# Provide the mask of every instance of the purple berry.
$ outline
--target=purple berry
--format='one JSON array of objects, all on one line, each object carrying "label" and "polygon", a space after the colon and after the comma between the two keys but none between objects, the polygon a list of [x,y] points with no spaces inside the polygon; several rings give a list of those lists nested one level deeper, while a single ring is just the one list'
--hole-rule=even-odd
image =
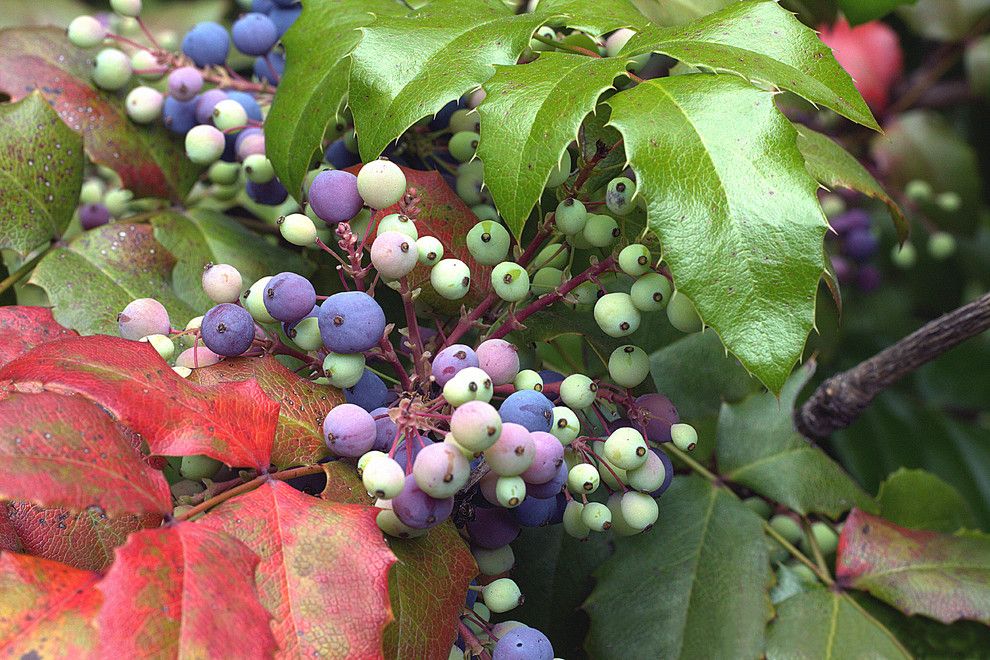
[{"label": "purple berry", "polygon": [[430,496],[421,490],[416,483],[415,477],[411,474],[406,477],[405,486],[400,494],[391,500],[394,513],[406,526],[416,529],[426,529],[438,525],[449,517],[453,509],[453,498],[436,499]]},{"label": "purple berry", "polygon": [[463,344],[453,344],[437,353],[432,362],[431,372],[438,385],[443,386],[460,371],[466,367],[479,367],[479,359],[474,350]]},{"label": "purple berry", "polygon": [[876,236],[868,229],[855,229],[846,234],[842,241],[841,246],[843,254],[857,262],[863,262],[869,260],[876,254],[879,242]]},{"label": "purple berry", "polygon": [[231,357],[241,355],[251,347],[255,334],[255,327],[253,318],[247,310],[235,304],[229,303],[221,303],[212,308],[205,314],[202,322],[201,333],[203,341],[210,350],[219,355]]},{"label": "purple berry", "polygon": [[861,291],[868,293],[878,289],[882,281],[882,275],[880,270],[873,264],[862,265],[856,275],[856,284]]},{"label": "purple berry", "polygon": [[503,422],[509,422],[521,425],[532,432],[538,431],[549,432],[551,427],[553,416],[553,403],[541,393],[534,390],[520,390],[508,396],[498,409]]},{"label": "purple berry", "polygon": [[362,292],[355,291],[335,293],[320,305],[319,325],[324,344],[330,350],[337,353],[357,353],[369,350],[378,344],[383,335],[386,321],[384,312],[379,304],[370,296]]},{"label": "purple berry", "polygon": [[519,626],[510,630],[501,636],[492,653],[492,660],[553,660],[554,656],[553,648],[548,638],[537,629],[526,626]]},{"label": "purple berry", "polygon": [[566,504],[566,498],[562,493],[546,498],[538,498],[531,496],[527,488],[527,496],[520,505],[511,510],[520,525],[527,527],[538,527],[556,524],[562,521],[564,508]]},{"label": "purple berry", "polygon": [[[376,429],[376,438],[372,449],[388,453],[391,449],[396,437],[398,427],[388,414],[388,409],[384,407],[378,407],[369,412],[375,421]],[[404,457],[400,463],[404,468]]]},{"label": "purple berry", "polygon": [[420,451],[426,446],[434,444],[432,440],[424,436],[416,435],[409,444],[411,448],[411,458],[407,453],[407,444],[405,439],[399,441],[394,458],[402,467],[411,470],[413,464]]},{"label": "purple berry", "polygon": [[527,484],[527,496],[537,498],[549,498],[560,493],[566,484],[568,475],[568,467],[566,463],[562,463],[552,479],[543,484]]},{"label": "purple berry", "polygon": [[308,315],[315,305],[316,301],[315,289],[309,280],[295,273],[284,272],[278,274],[271,278],[265,288],[263,298],[266,309],[271,316],[277,320],[289,323],[295,323]]},{"label": "purple berry", "polygon": [[268,182],[259,184],[252,181],[246,181],[245,190],[248,196],[254,201],[259,204],[271,206],[276,206],[283,203],[288,197],[288,192],[278,179],[276,178]]},{"label": "purple berry", "polygon": [[333,408],[326,416],[323,423],[323,430],[326,443],[331,452],[337,456],[356,458],[361,456],[370,450],[376,438],[376,428],[374,420],[370,413],[352,403],[344,403]]},{"label": "purple berry", "polygon": [[172,71],[168,78],[168,94],[173,98],[179,101],[185,102],[192,101],[199,92],[203,85],[204,80],[198,69],[186,66],[187,67],[180,67]]},{"label": "purple berry", "polygon": [[227,31],[220,25],[214,22],[201,22],[192,28],[185,36],[182,43],[182,51],[195,62],[197,66],[221,65],[225,63],[229,51],[230,41]]},{"label": "purple berry", "polygon": [[664,480],[660,487],[649,494],[656,499],[661,496],[671,485],[674,474],[674,467],[668,455],[660,448],[650,447],[651,451],[657,455],[663,464],[665,472]]},{"label": "purple berry", "polygon": [[537,431],[530,433],[535,445],[536,453],[532,464],[521,476],[529,484],[539,484],[548,482],[554,479],[564,461],[563,446],[557,438],[549,433]]},{"label": "purple berry", "polygon": [[253,12],[244,15],[235,22],[231,29],[231,33],[235,47],[243,53],[253,56],[262,56],[269,52],[279,39],[278,29],[272,20],[267,16],[261,13]]},{"label": "purple berry", "polygon": [[864,209],[854,209],[833,218],[828,222],[837,233],[842,234],[857,230],[869,229],[870,225],[870,216]]},{"label": "purple berry", "polygon": [[100,203],[84,204],[79,209],[80,224],[85,231],[108,223],[111,216],[109,211],[106,206]]},{"label": "purple berry", "polygon": [[328,224],[335,224],[349,220],[358,214],[363,206],[363,200],[358,191],[356,176],[348,172],[339,170],[331,170],[322,172],[315,177],[309,189],[308,196],[309,203],[316,215]]},{"label": "purple berry", "polygon": [[636,405],[647,415],[647,419],[640,423],[636,424],[636,428],[642,431],[648,440],[655,443],[669,442],[671,440],[670,427],[680,421],[678,413],[672,402],[662,394],[652,393],[639,396],[635,401]]},{"label": "purple berry", "polygon": [[351,387],[344,389],[345,401],[354,404],[367,411],[373,410],[383,406],[387,403],[389,392],[387,387],[380,377],[366,369],[357,383]]},{"label": "purple berry", "polygon": [[236,158],[240,161],[245,160],[248,156],[258,154],[265,155],[265,141],[263,129],[256,127],[248,127],[237,134],[234,140],[234,147]]},{"label": "purple berry", "polygon": [[509,544],[518,537],[520,530],[520,525],[515,519],[510,510],[498,507],[494,508],[487,508],[477,507],[475,511],[475,519],[467,523],[466,528],[471,540],[475,545],[490,550],[502,547]]},{"label": "purple berry", "polygon": [[162,117],[164,125],[171,131],[180,135],[184,135],[195,126],[199,123],[196,116],[196,107],[197,103],[194,101],[180,101],[171,97],[165,97],[162,110]]},{"label": "purple berry", "polygon": [[491,378],[494,385],[502,385],[511,383],[518,373],[520,368],[520,364],[517,347],[509,342],[501,339],[489,339],[478,345],[477,350],[479,365]]},{"label": "purple berry", "polygon": [[852,263],[844,257],[834,254],[831,258],[831,263],[837,279],[840,284],[847,284],[853,280],[855,273],[854,267]]},{"label": "purple berry", "polygon": [[227,99],[228,95],[224,91],[217,89],[211,89],[197,96],[195,103],[195,118],[197,123],[204,124],[210,123],[212,120],[213,111],[217,103]]}]

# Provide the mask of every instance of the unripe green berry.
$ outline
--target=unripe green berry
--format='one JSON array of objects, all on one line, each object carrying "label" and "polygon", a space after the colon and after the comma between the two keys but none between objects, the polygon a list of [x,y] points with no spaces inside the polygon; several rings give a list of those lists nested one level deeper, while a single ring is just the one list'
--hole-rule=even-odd
[{"label": "unripe green berry", "polygon": [[479,221],[488,220],[497,222],[501,222],[501,218],[498,213],[496,208],[489,204],[479,204],[471,207],[472,212],[476,215]]},{"label": "unripe green berry", "polygon": [[611,512],[606,505],[598,502],[588,502],[584,507],[582,513],[582,521],[591,531],[602,532],[611,528],[611,521],[612,517]]},{"label": "unripe green berry", "polygon": [[393,511],[390,508],[379,511],[376,517],[376,523],[380,530],[386,534],[395,538],[408,539],[416,538],[425,535],[428,530],[424,529],[416,529],[409,527],[400,521]]},{"label": "unripe green berry", "polygon": [[589,463],[581,463],[572,467],[569,471],[567,485],[572,494],[577,495],[588,495],[594,492],[599,487],[601,480],[600,474],[595,466]]},{"label": "unripe green berry", "polygon": [[398,165],[386,159],[381,158],[364,165],[358,173],[357,178],[358,192],[368,206],[375,209],[387,208],[399,202],[407,191],[407,181],[404,173]]},{"label": "unripe green berry", "polygon": [[504,226],[497,222],[489,221],[483,221],[474,225],[469,231],[466,238],[466,244],[469,251],[476,261],[484,265],[493,266],[503,261],[508,253],[511,241],[509,233]]},{"label": "unripe green berry", "polygon": [[895,266],[902,269],[910,269],[917,263],[917,250],[912,242],[906,241],[900,245],[894,245],[891,252],[891,259]]},{"label": "unripe green berry", "polygon": [[530,294],[536,297],[555,290],[561,285],[564,279],[564,274],[561,270],[551,267],[544,267],[536,271],[532,278],[530,288]]},{"label": "unripe green berry", "polygon": [[[827,556],[832,554],[836,551],[838,544],[838,536],[825,522],[815,522],[811,524],[811,532],[817,545],[823,554]],[[806,538],[802,538],[802,546],[810,551],[810,546]]]},{"label": "unripe green berry", "polygon": [[436,292],[442,297],[449,300],[457,300],[462,298],[469,292],[471,280],[470,269],[464,262],[457,259],[442,259],[431,270],[430,278],[431,284]]},{"label": "unripe green berry", "polygon": [[821,196],[821,203],[822,209],[827,218],[831,219],[845,212],[847,206],[841,196],[833,193],[829,193]]},{"label": "unripe green berry", "polygon": [[378,458],[388,458],[388,454],[384,452],[376,450],[371,450],[362,455],[358,460],[356,466],[356,470],[359,477],[363,475],[364,470],[370,463],[372,461]]},{"label": "unripe green berry", "polygon": [[130,210],[131,201],[133,200],[133,192],[126,189],[118,189],[107,192],[104,198],[104,204],[110,212],[115,218],[120,218],[126,215]]},{"label": "unripe green berry", "polygon": [[93,204],[101,202],[105,191],[105,185],[101,179],[88,179],[82,185],[80,192],[79,199],[81,204]]},{"label": "unripe green berry", "polygon": [[782,514],[773,516],[769,522],[770,527],[772,528],[790,543],[795,544],[799,542],[803,535],[800,525],[791,516]]},{"label": "unripe green berry", "polygon": [[636,279],[631,288],[630,295],[634,306],[644,312],[659,311],[666,307],[672,295],[672,285],[666,277],[659,273],[651,272]]},{"label": "unripe green berry", "polygon": [[649,249],[644,245],[639,243],[635,243],[627,246],[620,251],[618,259],[621,270],[628,275],[635,278],[650,272],[651,260],[651,254]]},{"label": "unripe green berry", "polygon": [[514,553],[511,546],[507,545],[494,549],[487,549],[479,547],[472,547],[471,551],[481,573],[488,576],[498,575],[511,570],[515,563]]},{"label": "unripe green berry", "polygon": [[562,522],[565,532],[572,537],[579,539],[587,539],[590,533],[590,528],[583,522],[583,515],[584,505],[580,502],[576,500],[571,500],[566,504]]},{"label": "unripe green berry", "polygon": [[597,384],[590,378],[583,374],[573,374],[568,376],[561,382],[560,389],[560,396],[565,405],[572,409],[582,410],[591,406],[596,399],[598,388]]},{"label": "unripe green berry", "polygon": [[243,160],[243,168],[246,179],[254,183],[263,184],[272,181],[275,177],[274,169],[269,159],[264,154],[252,154]]},{"label": "unripe green berry", "polygon": [[569,236],[581,233],[584,229],[587,222],[588,214],[585,205],[579,200],[572,198],[566,198],[558,204],[555,213],[555,223],[559,231]]},{"label": "unripe green berry", "polygon": [[682,451],[691,451],[697,446],[698,438],[696,429],[691,425],[684,423],[676,423],[671,426],[671,438],[675,446]]},{"label": "unripe green berry", "polygon": [[571,157],[569,152],[565,150],[561,157],[560,161],[556,167],[552,170],[548,178],[545,188],[551,189],[559,186],[565,182],[570,175],[572,163]]},{"label": "unripe green berry", "polygon": [[553,418],[550,432],[564,445],[568,445],[576,439],[580,434],[580,422],[574,411],[565,406],[556,406],[553,410]]},{"label": "unripe green berry", "polygon": [[625,345],[614,350],[608,359],[608,369],[610,377],[615,383],[623,387],[632,388],[642,383],[650,373],[650,359],[644,350],[634,345]]},{"label": "unripe green berry", "polygon": [[237,183],[241,169],[237,163],[218,161],[212,164],[208,171],[208,177],[212,183],[223,185],[231,185]]},{"label": "unripe green berry", "polygon": [[122,16],[134,18],[140,15],[142,8],[142,4],[141,0],[110,0],[110,4],[113,11]]},{"label": "unripe green berry", "polygon": [[248,117],[246,111],[242,105],[235,100],[229,99],[225,99],[216,104],[213,110],[212,117],[214,126],[221,131],[226,131],[243,128],[248,124]]},{"label": "unripe green berry", "polygon": [[635,208],[634,197],[636,193],[636,184],[630,179],[626,177],[617,177],[609,182],[606,192],[606,204],[609,210],[619,216],[625,216],[632,212]]},{"label": "unripe green berry", "polygon": [[591,246],[599,248],[606,248],[612,245],[618,238],[622,234],[615,219],[610,216],[602,214],[590,214],[588,218],[587,222],[582,233],[584,238]]},{"label": "unripe green berry", "polygon": [[480,125],[480,117],[477,111],[461,108],[452,113],[449,122],[449,128],[455,134],[467,131],[477,132]]},{"label": "unripe green berry", "polygon": [[547,267],[561,268],[565,267],[568,261],[569,253],[567,246],[559,243],[550,243],[541,249],[531,263],[538,268]]},{"label": "unripe green berry", "polygon": [[500,476],[497,481],[496,486],[496,495],[498,502],[502,507],[509,508],[513,508],[522,503],[526,495],[526,485],[524,480],[518,476]]},{"label": "unripe green berry", "polygon": [[649,451],[647,444],[642,434],[635,429],[628,427],[622,427],[612,432],[604,443],[603,456],[609,463],[625,470],[633,470],[640,467],[646,462]]},{"label": "unripe green berry", "polygon": [[180,466],[180,473],[185,479],[198,480],[212,478],[223,464],[218,460],[202,455],[182,456]]},{"label": "unripe green berry", "polygon": [[394,498],[402,492],[406,479],[405,471],[399,463],[385,454],[371,459],[361,470],[362,481],[365,490],[377,498],[388,499]]},{"label": "unripe green berry", "polygon": [[121,51],[114,48],[108,48],[99,52],[96,57],[93,72],[93,79],[96,85],[104,90],[115,91],[121,89],[127,84],[131,77],[132,73],[129,57]]},{"label": "unripe green berry", "polygon": [[520,302],[528,296],[530,287],[530,278],[525,268],[513,262],[506,261],[500,263],[494,267],[491,273],[491,283],[496,294],[503,300],[510,302]]},{"label": "unripe green berry", "polygon": [[139,341],[150,343],[164,360],[170,360],[174,353],[175,347],[173,342],[168,336],[161,334],[153,334],[140,339]]},{"label": "unripe green berry", "polygon": [[162,94],[153,88],[144,86],[139,86],[132,89],[125,98],[125,107],[130,120],[140,124],[148,124],[160,117],[164,100]]},{"label": "unripe green berry", "polygon": [[689,333],[698,332],[703,329],[703,323],[695,308],[693,303],[683,294],[675,290],[669,300],[667,307],[667,314],[671,325],[682,332]]},{"label": "unripe green berry", "polygon": [[615,492],[610,495],[607,501],[607,505],[612,515],[612,524],[611,531],[616,535],[625,537],[632,536],[639,534],[642,530],[632,527],[625,519],[622,510],[622,506],[623,492]]},{"label": "unripe green berry", "polygon": [[949,213],[955,213],[962,207],[962,199],[960,195],[953,191],[947,191],[936,196],[935,201],[936,205],[943,211]]},{"label": "unripe green berry", "polygon": [[767,501],[760,497],[756,496],[752,496],[743,500],[743,504],[763,519],[768,519],[772,513],[772,507]]},{"label": "unripe green berry", "polygon": [[626,484],[630,487],[640,491],[649,493],[661,487],[667,476],[666,466],[655,452],[651,451],[647,453],[647,459],[640,467],[626,471]]},{"label": "unripe green berry", "polygon": [[916,203],[922,203],[930,201],[934,194],[932,187],[926,180],[914,179],[907,183],[904,190],[906,196],[912,201]]},{"label": "unripe green berry", "polygon": [[306,215],[299,213],[294,213],[280,217],[277,222],[282,237],[291,244],[303,247],[313,245],[317,238],[317,231],[315,223]]},{"label": "unripe green berry", "polygon": [[323,348],[322,336],[319,330],[319,319],[315,316],[311,316],[303,319],[296,324],[291,330],[289,336],[292,341],[300,348],[306,351],[313,351]]},{"label": "unripe green berry", "polygon": [[324,373],[331,385],[341,388],[353,387],[359,381],[365,370],[365,358],[363,354],[340,354],[331,352],[325,358],[323,364]]},{"label": "unripe green berry", "polygon": [[433,236],[424,236],[416,239],[416,244],[419,263],[429,266],[433,266],[443,258],[444,248],[440,240]]},{"label": "unripe green berry", "polygon": [[380,220],[376,230],[376,236],[389,231],[395,231],[403,234],[409,237],[414,241],[418,240],[419,236],[417,228],[414,221],[408,216],[403,214],[394,213],[385,216]]},{"label": "unripe green berry", "polygon": [[482,596],[487,606],[491,612],[498,613],[503,613],[511,610],[523,603],[524,599],[518,586],[514,581],[508,578],[500,578],[490,583],[483,588]]},{"label": "unripe green berry", "polygon": [[80,48],[90,48],[99,45],[106,36],[106,29],[101,22],[92,16],[84,15],[77,17],[70,22],[67,31],[67,35],[70,42],[74,45]]},{"label": "unripe green berry", "polygon": [[460,131],[452,135],[448,144],[448,148],[451,156],[460,162],[466,162],[474,158],[480,139],[480,135],[472,131]]},{"label": "unripe green berry", "polygon": [[543,380],[539,373],[533,370],[526,369],[518,372],[513,381],[513,384],[516,390],[529,390],[542,391],[544,384]]},{"label": "unripe green berry", "polygon": [[213,126],[202,124],[193,127],[185,136],[185,148],[188,158],[194,163],[204,165],[213,163],[221,157],[225,148],[225,138],[222,132]]},{"label": "unripe green berry", "polygon": [[274,323],[275,319],[269,314],[264,303],[264,291],[268,283],[271,279],[271,276],[267,276],[260,279],[256,282],[246,291],[241,296],[242,304],[252,316],[257,323]]},{"label": "unripe green berry", "polygon": [[618,292],[603,295],[596,303],[594,310],[594,317],[597,323],[604,333],[610,337],[617,338],[632,334],[639,328],[641,317],[639,310],[635,307],[629,294]]},{"label": "unripe green berry", "polygon": [[936,231],[929,236],[927,248],[930,256],[936,260],[945,260],[952,256],[956,250],[956,240],[953,235],[943,231]]},{"label": "unripe green berry", "polygon": [[166,69],[159,61],[157,56],[149,50],[142,49],[136,51],[132,54],[130,59],[132,72],[143,80],[154,81],[160,80],[164,76]]},{"label": "unripe green berry", "polygon": [[632,527],[643,530],[651,526],[657,521],[659,512],[656,500],[648,494],[640,492],[631,491],[625,493],[622,497],[620,504],[624,520]]}]

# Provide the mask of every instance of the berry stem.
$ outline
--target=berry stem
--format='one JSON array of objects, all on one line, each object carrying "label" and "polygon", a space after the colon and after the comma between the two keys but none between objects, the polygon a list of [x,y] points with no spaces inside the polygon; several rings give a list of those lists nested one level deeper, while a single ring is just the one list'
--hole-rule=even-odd
[{"label": "berry stem", "polygon": [[271,479],[285,481],[295,478],[319,473],[324,469],[322,465],[309,465],[269,474],[262,474],[238,486],[222,492],[199,504],[186,512],[174,517],[175,521],[179,522],[187,520],[216,506],[236,496],[252,491]]},{"label": "berry stem", "polygon": [[0,282],[0,295],[16,284],[33,270],[38,263],[58,246],[58,242],[52,242],[48,247],[24,263],[15,271],[1,281]]},{"label": "berry stem", "polygon": [[532,39],[541,43],[554,47],[554,48],[571,52],[581,55],[597,58],[602,58],[600,54],[579,46],[574,46],[562,43],[553,39],[539,35],[533,34]]},{"label": "berry stem", "polygon": [[455,343],[467,332],[471,329],[474,325],[492,306],[495,302],[497,297],[493,290],[466,316],[462,316],[459,322],[447,336],[443,343],[443,347],[445,348]]},{"label": "berry stem", "polygon": [[424,358],[424,345],[421,336],[419,324],[416,316],[412,293],[407,276],[400,279],[400,293],[406,318],[413,364],[414,373],[419,380],[419,386],[428,388],[429,382],[429,375],[427,362]]},{"label": "berry stem", "polygon": [[814,535],[810,524],[806,517],[802,516],[801,523],[806,537],[812,550],[812,554],[817,565],[824,574],[831,575],[830,571],[820,547]]},{"label": "berry stem", "polygon": [[394,348],[390,342],[384,336],[379,340],[380,355],[381,359],[393,367],[399,378],[401,386],[404,390],[408,392],[412,390],[412,386],[409,375],[399,360]]},{"label": "berry stem", "polygon": [[599,163],[606,159],[614,150],[623,144],[623,138],[621,138],[610,147],[603,143],[596,144],[596,153],[583,164],[571,189],[572,194],[576,195],[583,187]]}]

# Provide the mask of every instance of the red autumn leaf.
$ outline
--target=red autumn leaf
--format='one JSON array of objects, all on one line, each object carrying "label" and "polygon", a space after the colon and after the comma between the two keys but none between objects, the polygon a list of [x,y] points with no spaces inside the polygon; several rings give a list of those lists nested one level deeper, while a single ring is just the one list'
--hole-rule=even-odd
[{"label": "red autumn leaf", "polygon": [[[479,220],[467,204],[451,189],[438,172],[417,170],[401,166],[406,177],[408,187],[414,187],[420,199],[416,223],[420,235],[432,235],[439,239],[444,247],[444,258],[458,258],[469,266],[472,280],[469,294],[456,302],[444,299],[434,293],[429,281],[430,268],[420,263],[409,277],[412,285],[423,289],[420,299],[439,312],[456,313],[462,305],[470,306],[481,300],[491,289],[490,275],[491,267],[483,266],[475,261],[466,247],[466,234]],[[373,228],[377,226],[377,222],[386,215],[399,212],[399,205],[377,211],[373,217]],[[360,165],[349,169],[356,174],[361,169]]]},{"label": "red autumn leaf", "polygon": [[162,474],[148,466],[113,420],[100,408],[83,398],[43,392],[36,394],[11,393],[4,398],[0,392],[0,498],[32,501],[40,505],[64,507],[78,511],[95,507],[111,513],[170,513],[172,509],[169,488]]},{"label": "red autumn leaf", "polygon": [[65,339],[47,344],[11,362],[0,370],[0,380],[14,380],[16,389],[29,392],[46,390],[63,393],[78,393],[106,408],[125,425],[144,437],[152,453],[171,456],[205,454],[230,465],[268,469],[279,406],[253,381],[220,384],[208,387],[193,384],[178,376],[148,343],[136,342],[108,336],[91,336]]},{"label": "red autumn leaf", "polygon": [[0,555],[0,658],[71,658],[76,659],[96,657],[97,632],[95,626],[95,619],[103,598],[94,587],[100,577],[97,573],[78,569],[56,562],[36,557],[5,552]]},{"label": "red autumn leaf", "polygon": [[285,367],[272,356],[260,358],[246,358],[228,359],[209,367],[194,370],[188,379],[201,385],[216,386],[253,378],[269,397],[280,403],[279,416],[272,452],[271,462],[279,468],[315,463],[329,454],[321,431],[323,419],[332,408],[345,401],[339,389],[330,386],[316,384],[300,377]]},{"label": "red autumn leaf", "polygon": [[[388,538],[389,546],[398,559],[391,572],[389,581],[390,599],[396,620],[385,630],[384,641],[385,658],[422,658],[445,657],[457,635],[456,622],[464,606],[464,596],[472,579],[478,575],[477,565],[466,544],[452,524],[448,522],[433,529],[424,537],[409,540]],[[332,501],[366,503],[370,500],[352,466],[336,460],[323,466],[327,476],[327,485],[320,497]]]},{"label": "red autumn leaf", "polygon": [[75,331],[64,328],[55,321],[49,308],[24,306],[0,306],[0,367],[40,344],[69,336],[78,336]]},{"label": "red autumn leaf", "polygon": [[103,572],[112,561],[114,549],[123,544],[131,532],[160,525],[163,517],[159,514],[148,514],[141,516],[129,515],[110,517],[98,510],[74,512],[58,508],[45,508],[26,502],[0,503],[0,528],[7,528],[12,536],[0,533],[0,550],[13,550],[46,558],[82,569]]},{"label": "red autumn leaf", "polygon": [[133,191],[136,196],[182,199],[194,183],[199,171],[186,157],[180,141],[162,126],[139,126],[130,121],[120,100],[113,94],[96,90],[90,81],[92,68],[91,54],[70,45],[63,30],[52,28],[15,28],[0,31],[0,90],[16,101],[38,89],[69,127],[83,135],[85,151],[92,161],[111,168],[121,176],[125,187]]},{"label": "red autumn leaf", "polygon": [[907,614],[922,614],[946,623],[969,618],[990,625],[990,535],[965,532],[953,535],[901,527],[881,518],[853,509],[842,529],[836,560],[836,577],[841,584],[865,590]]},{"label": "red autumn leaf", "polygon": [[272,481],[254,491],[226,502],[196,524],[225,532],[241,540],[262,558],[258,571],[259,598],[272,616],[272,626],[281,656],[288,657],[376,658],[382,655],[382,631],[392,618],[388,595],[388,570],[395,560],[375,522],[376,509],[366,506],[334,504],[301,493],[283,482]]},{"label": "red autumn leaf", "polygon": [[155,657],[266,658],[274,654],[275,644],[269,626],[269,616],[259,602],[254,577],[258,558],[251,550],[237,540],[194,523],[185,522],[169,527],[138,532],[130,536],[126,544],[116,551],[114,561],[98,588],[104,596],[104,604],[97,619],[103,657],[137,658]]}]

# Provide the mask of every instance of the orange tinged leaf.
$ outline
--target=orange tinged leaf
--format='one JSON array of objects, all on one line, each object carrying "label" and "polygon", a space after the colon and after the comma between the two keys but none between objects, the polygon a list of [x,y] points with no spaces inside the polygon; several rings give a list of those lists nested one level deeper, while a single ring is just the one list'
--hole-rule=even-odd
[{"label": "orange tinged leaf", "polygon": [[0,306],[0,367],[38,345],[64,337],[77,336],[76,332],[63,327],[55,321],[49,308],[24,306]]}]

